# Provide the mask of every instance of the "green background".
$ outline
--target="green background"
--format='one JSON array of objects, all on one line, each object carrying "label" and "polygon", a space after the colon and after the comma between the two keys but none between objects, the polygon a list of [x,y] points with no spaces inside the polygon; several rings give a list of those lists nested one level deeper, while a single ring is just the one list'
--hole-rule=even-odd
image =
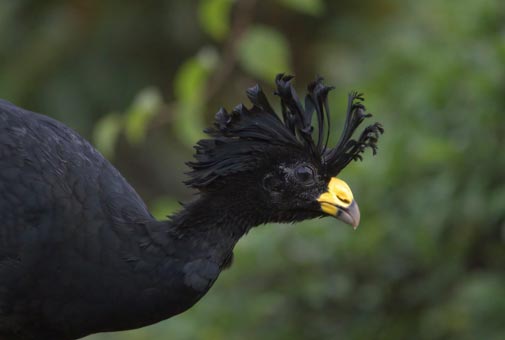
[{"label": "green background", "polygon": [[443,1],[383,0],[343,1],[303,0],[213,0],[199,1],[1,0],[0,5],[0,96],[21,106],[60,119],[90,140],[116,165],[146,201],[156,216],[164,217],[193,195],[183,184],[186,161],[191,159],[192,147],[221,104],[229,109],[246,100],[245,89],[257,82],[271,95],[274,75],[279,72],[295,73],[299,91],[318,74],[337,88],[329,96],[336,127],[342,122],[348,91],[364,91],[368,108],[385,127],[376,158],[367,153],[364,161],[349,165],[340,176],[349,183],[362,211],[362,224],[356,231],[331,218],[290,225],[259,226],[238,243],[233,267],[224,272],[206,297],[186,313],[150,327],[133,331],[90,336],[87,340],[150,339],[505,339],[505,2],[498,0],[451,0]]}]

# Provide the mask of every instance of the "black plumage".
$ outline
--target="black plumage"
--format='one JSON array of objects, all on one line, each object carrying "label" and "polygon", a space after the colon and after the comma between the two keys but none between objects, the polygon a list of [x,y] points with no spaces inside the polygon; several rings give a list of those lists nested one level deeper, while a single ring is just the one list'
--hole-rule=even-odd
[{"label": "black plumage", "polygon": [[[199,190],[199,196],[167,221],[155,221],[138,195],[114,167],[85,140],[68,127],[50,118],[21,109],[5,101],[0,101],[0,339],[73,339],[97,332],[138,328],[164,319],[187,310],[208,291],[222,270],[230,264],[234,245],[251,227],[268,222],[292,222],[329,214],[355,226],[359,221],[359,213],[347,185],[331,179],[353,159],[358,159],[367,146],[376,151],[376,141],[383,128],[377,123],[366,128],[357,140],[352,139],[353,132],[367,115],[359,94],[350,94],[344,131],[337,146],[331,149],[327,145],[331,129],[326,97],[329,90],[319,78],[310,85],[303,106],[291,84],[291,77],[281,75],[276,78],[277,94],[281,99],[282,119],[276,115],[258,85],[247,91],[253,106],[249,110],[241,104],[228,114],[223,108],[217,113],[214,127],[207,131],[210,137],[198,143],[187,184]],[[312,121],[315,112],[318,131],[313,131]]]}]

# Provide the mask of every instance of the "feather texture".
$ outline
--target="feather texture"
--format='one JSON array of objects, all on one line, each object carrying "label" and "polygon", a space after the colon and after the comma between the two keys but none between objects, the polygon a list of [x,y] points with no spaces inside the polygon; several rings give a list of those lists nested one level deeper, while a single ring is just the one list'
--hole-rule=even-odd
[{"label": "feather texture", "polygon": [[[280,98],[282,117],[275,112],[258,84],[247,90],[247,95],[253,106],[249,109],[242,104],[235,107],[230,114],[223,107],[216,113],[214,126],[204,131],[211,137],[200,141],[196,145],[195,161],[189,162],[190,179],[185,183],[196,188],[202,188],[212,183],[215,179],[235,173],[254,169],[262,158],[258,156],[270,148],[277,146],[296,149],[307,153],[325,168],[328,176],[335,176],[353,160],[363,159],[361,155],[368,147],[376,154],[379,135],[384,132],[383,128],[378,122],[366,127],[357,140],[352,138],[355,132],[365,118],[371,117],[364,107],[362,94],[355,92],[349,93],[345,124],[339,141],[335,147],[329,148],[328,143],[331,132],[331,121],[327,97],[329,92],[334,87],[325,86],[321,77],[309,83],[303,105],[292,84],[293,76],[280,74],[275,78],[276,88],[275,94]],[[316,117],[316,128],[312,124],[314,113]]]}]

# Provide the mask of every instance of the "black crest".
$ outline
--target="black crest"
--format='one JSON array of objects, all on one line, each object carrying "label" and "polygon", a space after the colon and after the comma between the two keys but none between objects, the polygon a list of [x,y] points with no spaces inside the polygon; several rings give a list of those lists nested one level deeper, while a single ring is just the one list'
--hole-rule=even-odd
[{"label": "black crest", "polygon": [[[352,160],[362,160],[361,155],[368,146],[375,155],[377,149],[377,143],[379,136],[384,130],[378,122],[366,127],[357,139],[352,138],[355,131],[365,118],[371,117],[363,104],[362,94],[355,92],[349,93],[345,124],[341,136],[335,148],[328,147],[328,142],[331,131],[330,117],[327,99],[328,92],[334,88],[323,85],[323,78],[318,78],[308,85],[303,105],[291,82],[292,76],[280,74],[276,77],[276,95],[281,98],[282,119],[275,113],[258,84],[247,90],[247,95],[253,105],[250,110],[240,103],[230,114],[222,107],[216,114],[214,126],[204,131],[212,138],[200,140],[195,147],[195,161],[187,164],[193,169],[189,173],[191,178],[185,183],[198,189],[204,187],[217,178],[239,172],[254,169],[266,149],[274,147],[301,149],[325,168],[328,175],[335,176]],[[312,125],[314,113],[317,129]]]}]

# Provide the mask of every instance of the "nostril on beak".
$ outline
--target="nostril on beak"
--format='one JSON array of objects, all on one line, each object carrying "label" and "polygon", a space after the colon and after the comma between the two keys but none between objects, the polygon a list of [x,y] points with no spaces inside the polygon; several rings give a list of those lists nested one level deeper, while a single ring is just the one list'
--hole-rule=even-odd
[{"label": "nostril on beak", "polygon": [[341,201],[346,204],[350,204],[351,202],[348,198],[341,195],[337,195],[337,198]]}]

